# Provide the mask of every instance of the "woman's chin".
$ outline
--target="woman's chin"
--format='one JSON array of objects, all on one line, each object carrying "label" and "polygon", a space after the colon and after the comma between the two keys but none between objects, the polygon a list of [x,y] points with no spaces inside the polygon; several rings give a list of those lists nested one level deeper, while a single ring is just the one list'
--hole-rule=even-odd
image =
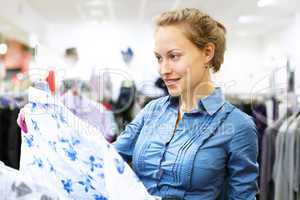
[{"label": "woman's chin", "polygon": [[168,88],[168,91],[170,95],[175,97],[176,96],[180,96],[181,92],[177,89],[172,88]]}]

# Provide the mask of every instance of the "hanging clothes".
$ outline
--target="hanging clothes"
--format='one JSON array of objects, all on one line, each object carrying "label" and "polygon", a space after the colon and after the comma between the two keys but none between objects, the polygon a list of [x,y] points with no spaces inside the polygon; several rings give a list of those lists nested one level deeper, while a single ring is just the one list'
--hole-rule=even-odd
[{"label": "hanging clothes", "polygon": [[21,131],[16,122],[19,111],[19,108],[17,104],[14,99],[10,99],[5,97],[1,97],[0,100],[0,119],[1,123],[0,130],[0,161],[4,162],[7,166],[17,169],[19,169],[20,156],[21,144],[21,134],[20,136]]},{"label": "hanging clothes", "polygon": [[110,111],[106,110],[106,108],[99,103],[99,104],[91,100],[90,100],[84,96],[75,95],[70,91],[63,95],[61,99],[63,103],[71,112],[84,121],[97,128],[103,134],[107,141],[112,142],[113,142],[116,137],[117,124],[116,123],[114,119],[113,113]]},{"label": "hanging clothes", "polygon": [[273,167],[275,160],[275,148],[276,138],[278,134],[279,130],[282,125],[286,119],[292,115],[291,111],[290,113],[289,111],[285,116],[280,119],[266,129],[262,139],[261,163],[260,166],[261,166],[260,183],[260,200],[274,200],[274,182],[272,178],[273,168]]},{"label": "hanging clothes", "polygon": [[[298,191],[299,185],[299,180],[297,180],[298,176],[298,172],[295,172],[297,159],[295,158],[300,156],[297,152],[295,142],[296,144],[296,140],[297,130],[299,130],[300,122],[299,112],[296,112],[283,123],[279,130],[278,135],[276,139],[275,154],[275,161],[273,171],[273,177],[275,184],[275,200],[296,200],[299,195]],[[297,183],[297,185],[294,184]]]},{"label": "hanging clothes", "polygon": [[295,142],[295,154],[296,154],[294,158],[295,160],[295,165],[294,186],[294,190],[296,193],[296,199],[299,200],[300,200],[300,126],[298,122],[298,126],[295,135],[296,133]]},{"label": "hanging clothes", "polygon": [[[259,150],[258,161],[259,165],[261,163],[262,145],[262,140],[265,130],[267,127],[267,111],[265,103],[253,101],[251,105],[251,115],[253,118],[257,128],[259,134],[258,135]],[[260,173],[261,171],[261,165],[260,167]]]},{"label": "hanging clothes", "polygon": [[98,71],[95,69],[93,69],[92,72],[89,82],[89,86],[91,87],[91,91],[93,96],[96,101],[105,102],[112,102],[113,86],[113,85],[110,74],[112,72],[108,70],[104,70]]},{"label": "hanging clothes", "polygon": [[122,81],[122,85],[120,89],[120,93],[118,98],[116,102],[114,103],[113,108],[114,113],[116,113],[116,117],[119,129],[124,130],[126,125],[132,121],[134,116],[133,113],[136,95],[136,86],[134,82],[129,80]]},{"label": "hanging clothes", "polygon": [[40,90],[33,88],[29,88],[29,103],[25,106],[24,111],[28,132],[27,134],[23,133],[22,138],[21,171],[31,176],[34,181],[47,180],[47,185],[59,191],[68,199],[81,199],[122,200],[126,199],[137,200],[150,200],[155,199],[149,195],[146,189],[134,173],[117,152],[111,144],[107,143],[101,133],[95,128],[77,117],[64,106],[59,100]]},{"label": "hanging clothes", "polygon": [[[296,168],[295,164],[297,155],[295,151],[296,135],[298,128],[300,125],[300,118],[297,116],[291,125],[286,133],[286,140],[284,156],[286,158],[284,162],[285,166],[289,168],[287,173],[288,187],[288,196],[287,200],[296,200],[296,188],[298,188],[298,185],[296,186],[294,181],[296,176]],[[299,158],[299,153],[298,156]]]}]

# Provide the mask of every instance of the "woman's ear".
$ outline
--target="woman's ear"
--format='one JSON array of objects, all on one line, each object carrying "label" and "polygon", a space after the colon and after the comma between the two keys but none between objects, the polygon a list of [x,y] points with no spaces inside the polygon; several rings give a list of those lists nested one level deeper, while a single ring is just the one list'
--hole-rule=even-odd
[{"label": "woman's ear", "polygon": [[208,63],[206,64],[210,63],[214,56],[215,52],[215,46],[214,44],[210,42],[211,43],[207,43],[203,49],[204,57],[205,55],[205,63]]}]

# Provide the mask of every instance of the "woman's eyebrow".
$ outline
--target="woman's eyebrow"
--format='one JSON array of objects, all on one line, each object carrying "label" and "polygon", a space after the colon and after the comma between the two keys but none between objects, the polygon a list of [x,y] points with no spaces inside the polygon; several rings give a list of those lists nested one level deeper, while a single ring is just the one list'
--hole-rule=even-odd
[{"label": "woman's eyebrow", "polygon": [[[182,51],[179,49],[172,49],[168,51],[167,50],[167,54],[172,53],[172,52],[177,50],[178,51]],[[159,53],[154,51],[155,56],[156,55],[161,55]]]},{"label": "woman's eyebrow", "polygon": [[154,51],[154,53],[156,56],[160,56],[160,54]]},{"label": "woman's eyebrow", "polygon": [[172,53],[174,51],[182,51],[179,49],[172,49],[168,51],[167,54]]}]

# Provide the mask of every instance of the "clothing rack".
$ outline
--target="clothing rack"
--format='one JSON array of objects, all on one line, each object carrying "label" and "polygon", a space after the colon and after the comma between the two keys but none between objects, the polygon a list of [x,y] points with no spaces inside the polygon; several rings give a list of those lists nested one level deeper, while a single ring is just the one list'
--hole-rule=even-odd
[{"label": "clothing rack", "polygon": [[21,131],[17,124],[17,119],[20,108],[27,102],[27,93],[22,93],[9,92],[7,93],[2,93],[0,99],[0,120],[1,124],[0,129],[0,161],[2,161],[8,166],[17,169],[19,168],[20,157],[21,147]]},{"label": "clothing rack", "polygon": [[281,95],[273,92],[273,98],[277,98],[286,106],[284,111],[285,113],[265,130],[262,140],[262,152],[260,186],[260,200],[300,200],[300,116],[300,104],[298,100],[298,95],[295,90],[295,74],[293,69],[291,68],[289,60],[287,60],[286,69],[287,67],[287,84],[286,91],[282,91]]},{"label": "clothing rack", "polygon": [[[23,107],[28,101],[28,92],[24,91],[20,92],[11,91],[9,92],[4,92],[0,93],[0,120],[1,124],[0,129],[0,161],[4,162],[6,165],[15,169],[19,169],[20,164],[21,144],[21,131],[17,123],[17,118],[21,107]],[[48,87],[48,83],[40,81],[33,84],[33,85],[40,88],[40,89]]]}]

